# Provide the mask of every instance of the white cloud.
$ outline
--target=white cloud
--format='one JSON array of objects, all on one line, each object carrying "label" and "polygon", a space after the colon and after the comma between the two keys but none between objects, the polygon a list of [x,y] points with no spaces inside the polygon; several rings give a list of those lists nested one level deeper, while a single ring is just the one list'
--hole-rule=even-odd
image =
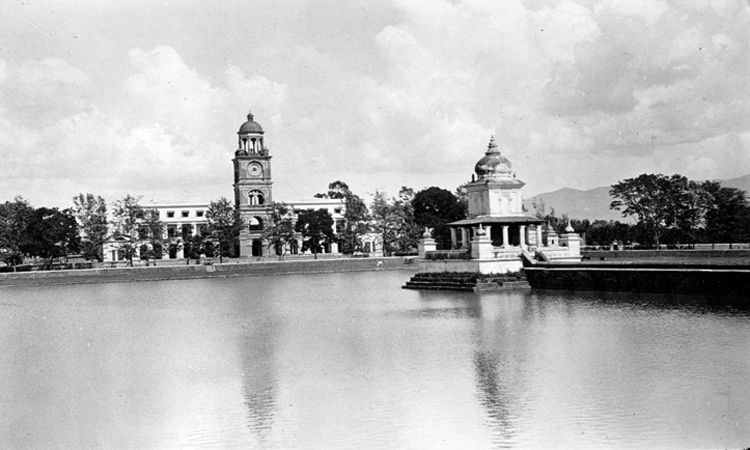
[{"label": "white cloud", "polygon": [[[79,46],[67,53],[46,45],[42,56],[0,61],[0,176],[28,177],[42,202],[52,195],[44,184],[53,178],[69,189],[59,203],[80,190],[116,194],[127,190],[160,200],[207,199],[231,194],[231,162],[237,131],[249,107],[264,127],[273,156],[276,199],[310,196],[338,178],[369,192],[376,187],[394,191],[402,184],[436,184],[448,188],[468,178],[492,133],[532,193],[567,186],[587,188],[647,171],[682,172],[713,178],[741,175],[748,167],[750,116],[750,6],[739,0],[709,3],[626,0],[511,0],[419,1],[395,0],[390,4],[345,9],[347,14],[363,14],[354,18],[325,15],[326,27],[308,21],[309,7],[289,11],[275,4],[261,6],[268,21],[257,21],[258,13],[244,10],[221,16],[224,24],[195,6],[177,22],[149,30],[136,21],[126,22],[140,38],[138,49],[121,33],[117,35],[119,54],[102,56]],[[232,29],[225,43],[212,30]],[[109,17],[117,27],[126,24],[114,11]],[[11,183],[0,181],[5,192],[19,192]]]}]

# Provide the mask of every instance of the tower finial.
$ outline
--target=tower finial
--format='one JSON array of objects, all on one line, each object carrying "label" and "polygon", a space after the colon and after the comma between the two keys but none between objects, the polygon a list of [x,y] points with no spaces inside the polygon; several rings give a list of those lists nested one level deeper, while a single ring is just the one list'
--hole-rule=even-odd
[{"label": "tower finial", "polygon": [[489,141],[487,153],[492,153],[497,151],[497,146],[495,140],[494,135],[491,135],[490,141]]},{"label": "tower finial", "polygon": [[254,118],[253,114],[251,110],[249,110],[247,117],[248,120],[253,120]]}]

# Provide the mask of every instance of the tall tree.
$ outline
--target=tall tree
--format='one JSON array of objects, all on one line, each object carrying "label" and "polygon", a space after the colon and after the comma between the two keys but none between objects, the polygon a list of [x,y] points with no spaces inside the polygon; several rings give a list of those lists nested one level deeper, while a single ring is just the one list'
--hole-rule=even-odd
[{"label": "tall tree", "polygon": [[333,225],[333,219],[326,209],[321,209],[314,211],[308,211],[298,214],[297,221],[295,227],[295,231],[302,233],[303,240],[302,251],[311,250],[317,260],[317,254],[322,252],[326,245],[330,244],[334,238]]},{"label": "tall tree", "polygon": [[397,197],[389,198],[385,192],[376,191],[370,208],[371,212],[371,223],[382,241],[383,255],[388,256],[396,252],[407,253],[417,247],[421,234],[421,230],[414,220],[414,211],[411,202],[415,195],[412,188],[402,187]]},{"label": "tall tree", "polygon": [[216,243],[214,250],[220,256],[220,262],[223,262],[223,257],[236,257],[236,245],[242,225],[242,221],[239,215],[239,211],[235,207],[230,201],[223,197],[218,200],[210,203],[206,213],[206,217],[208,221],[208,230],[211,237]]},{"label": "tall tree", "polygon": [[159,217],[159,211],[156,209],[146,209],[144,208],[139,226],[139,240],[143,242],[146,246],[147,252],[144,256],[151,259],[161,259],[164,252],[165,240],[165,226]]},{"label": "tall tree", "polygon": [[382,243],[383,256],[390,256],[397,238],[397,217],[393,199],[389,199],[385,192],[377,190],[374,196],[370,207],[372,224]]},{"label": "tall tree", "polygon": [[320,198],[343,199],[344,203],[344,225],[339,237],[340,249],[342,253],[349,254],[362,249],[362,236],[369,231],[368,220],[369,222],[369,216],[366,204],[360,197],[353,193],[345,182],[338,180],[329,184],[327,193],[321,193],[315,194],[315,197]]},{"label": "tall tree", "polygon": [[283,260],[288,248],[297,246],[296,233],[292,219],[293,215],[289,207],[283,203],[275,202],[272,207],[271,224],[265,228],[262,234],[263,239],[269,243],[269,247],[273,247],[280,260]]},{"label": "tall tree", "polygon": [[112,227],[114,231],[114,236],[130,265],[133,266],[133,258],[136,252],[139,238],[138,234],[140,222],[144,216],[144,208],[140,205],[141,196],[136,197],[128,194],[123,199],[115,201],[112,208],[113,214]]},{"label": "tall tree", "polygon": [[0,205],[0,259],[15,269],[16,265],[21,263],[23,259],[22,254],[21,247],[27,239],[27,227],[34,210],[26,200],[21,197],[17,197],[12,201],[6,201]]},{"label": "tall tree", "polygon": [[412,202],[415,196],[415,191],[409,187],[402,186],[394,202],[397,228],[395,246],[398,251],[404,253],[410,252],[416,249],[422,234],[422,229],[416,222]]},{"label": "tall tree", "polygon": [[48,208],[42,207],[37,209],[30,215],[26,232],[27,238],[21,247],[21,251],[30,255],[48,259],[48,265],[51,265],[53,258],[58,258],[79,250],[80,239],[76,220],[69,208],[62,211],[56,208]]},{"label": "tall tree", "polygon": [[750,238],[750,209],[745,192],[737,188],[722,187],[719,182],[707,181],[701,185],[710,199],[710,205],[705,216],[704,242],[747,242]]},{"label": "tall tree", "polygon": [[662,235],[668,223],[674,219],[675,215],[673,188],[668,177],[661,174],[642,174],[635,178],[626,179],[611,186],[610,195],[613,199],[609,208],[621,211],[623,217],[634,216],[640,226],[644,228],[652,245],[658,246]]},{"label": "tall tree", "polygon": [[443,249],[450,248],[451,243],[450,238],[450,231],[446,224],[455,221],[465,218],[465,210],[456,196],[449,191],[436,187],[431,187],[417,193],[412,201],[415,221],[419,226],[433,229],[432,234],[437,243],[438,247]]},{"label": "tall tree", "polygon": [[89,193],[86,194],[80,193],[73,198],[74,206],[72,210],[77,220],[81,233],[81,250],[83,255],[88,259],[95,259],[99,261],[103,261],[103,245],[107,239],[108,227],[106,201],[100,196],[95,196]]}]

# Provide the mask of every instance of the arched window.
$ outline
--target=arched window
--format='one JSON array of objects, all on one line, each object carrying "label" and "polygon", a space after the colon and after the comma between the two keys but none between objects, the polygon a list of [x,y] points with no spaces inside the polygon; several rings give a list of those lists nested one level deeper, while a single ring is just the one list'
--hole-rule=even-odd
[{"label": "arched window", "polygon": [[248,200],[250,205],[263,205],[264,203],[264,197],[262,192],[257,190],[253,190],[249,192],[248,193]]},{"label": "arched window", "polygon": [[252,232],[253,231],[262,231],[263,229],[263,220],[259,217],[251,217],[249,220],[248,226],[248,230]]}]

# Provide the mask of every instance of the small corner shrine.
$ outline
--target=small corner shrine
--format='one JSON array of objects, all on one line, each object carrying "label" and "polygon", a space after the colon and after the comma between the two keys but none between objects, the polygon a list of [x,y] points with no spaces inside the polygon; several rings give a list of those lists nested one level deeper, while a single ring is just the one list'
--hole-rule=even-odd
[{"label": "small corner shrine", "polygon": [[420,243],[420,268],[427,272],[476,272],[485,274],[515,272],[523,268],[522,257],[551,261],[580,261],[580,238],[569,225],[565,233],[559,236],[549,227],[544,227],[541,219],[525,215],[523,211],[521,190],[525,183],[516,177],[510,161],[502,155],[492,136],[484,156],[476,164],[472,181],[465,186],[468,193],[468,218],[447,224],[451,232],[451,250],[436,251],[435,242],[426,232]]}]

